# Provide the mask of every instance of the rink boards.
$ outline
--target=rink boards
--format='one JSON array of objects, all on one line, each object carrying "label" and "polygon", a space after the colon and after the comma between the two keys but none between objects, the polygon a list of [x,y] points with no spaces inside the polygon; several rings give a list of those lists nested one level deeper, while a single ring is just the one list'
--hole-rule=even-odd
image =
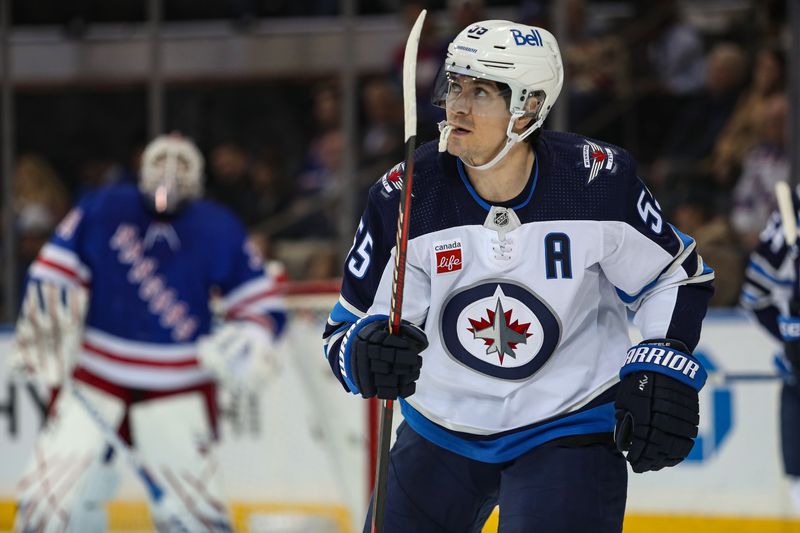
[{"label": "rink boards", "polygon": [[[319,349],[320,316],[312,313],[292,319],[281,373],[259,398],[223,397],[221,464],[237,528],[266,531],[280,523],[281,531],[327,532],[355,530],[364,512],[366,496],[366,413],[363,402],[345,393],[330,373]],[[631,473],[625,533],[670,531],[737,532],[800,532],[800,523],[790,520],[792,510],[781,468],[778,434],[778,409],[779,380],[766,377],[777,373],[773,360],[779,348],[759,327],[737,312],[713,312],[706,322],[697,351],[714,370],[701,396],[701,433],[690,460],[675,468],[641,475]],[[41,419],[36,400],[24,385],[11,383],[0,364],[0,492],[0,532],[10,529],[15,483],[30,453]],[[111,521],[114,531],[139,531],[149,529],[144,512],[144,493],[133,476],[127,474],[117,501],[111,507]],[[7,353],[10,331],[0,332],[0,353]],[[494,516],[485,531],[493,531]]]}]

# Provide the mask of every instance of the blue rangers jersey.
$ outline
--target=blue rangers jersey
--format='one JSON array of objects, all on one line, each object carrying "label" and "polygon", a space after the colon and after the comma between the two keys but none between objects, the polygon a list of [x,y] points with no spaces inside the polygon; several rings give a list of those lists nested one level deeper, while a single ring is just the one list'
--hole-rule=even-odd
[{"label": "blue rangers jersey", "polygon": [[265,275],[263,259],[247,244],[245,230],[229,210],[203,200],[192,202],[173,218],[157,219],[146,209],[138,190],[133,184],[108,186],[87,196],[62,221],[29,270],[29,279],[86,287],[90,290],[84,339],[75,370],[117,385],[152,390],[179,389],[212,380],[210,372],[198,365],[194,343],[198,336],[209,333],[212,318],[209,303],[212,289],[220,294],[225,320],[252,320],[278,335],[286,319],[275,283]]},{"label": "blue rangers jersey", "polygon": [[[527,185],[516,199],[493,205],[479,197],[458,158],[437,152],[436,143],[425,144],[416,151],[403,317],[423,328],[429,341],[415,394],[399,402],[406,421],[414,430],[435,444],[476,460],[495,463],[510,460],[540,444],[560,437],[614,431],[613,394],[629,345],[627,309],[632,310],[643,337],[681,339],[691,350],[696,345],[712,288],[713,270],[703,263],[692,239],[664,220],[659,205],[637,175],[634,160],[622,149],[567,133],[543,132],[535,147],[535,164]],[[329,317],[323,345],[332,370],[347,390],[358,392],[349,375],[349,334],[360,317],[389,313],[402,165],[396,166],[371,188],[367,205],[346,261],[341,297]]]},{"label": "blue rangers jersey", "polygon": [[[789,303],[794,291],[798,289],[796,282],[797,276],[797,264],[787,245],[779,212],[775,211],[771,215],[766,227],[759,236],[759,243],[750,255],[745,272],[745,277],[740,297],[740,303],[742,307],[754,313],[759,322],[778,340],[782,340],[779,317],[790,315]],[[794,207],[800,205],[800,199],[794,190],[792,194]]]}]

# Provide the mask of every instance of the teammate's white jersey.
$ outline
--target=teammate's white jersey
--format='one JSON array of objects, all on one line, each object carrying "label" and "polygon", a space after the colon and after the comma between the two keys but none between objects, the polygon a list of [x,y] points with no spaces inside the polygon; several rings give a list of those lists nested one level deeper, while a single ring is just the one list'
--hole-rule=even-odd
[{"label": "teammate's white jersey", "polygon": [[[797,310],[790,310],[790,300],[794,292],[798,290],[797,280],[798,270],[797,259],[786,242],[779,212],[774,211],[766,226],[759,236],[760,242],[750,255],[741,292],[740,300],[741,306],[753,312],[762,325],[778,340],[783,340],[779,327],[779,317],[797,314]],[[795,190],[792,194],[795,211],[800,205],[800,198]]]},{"label": "teammate's white jersey", "polygon": [[[494,206],[480,198],[470,184],[459,160],[426,144],[417,151],[403,311],[403,318],[422,326],[429,340],[415,394],[400,403],[410,426],[434,443],[477,460],[496,462],[512,459],[537,445],[562,436],[613,431],[612,391],[630,345],[626,307],[636,312],[636,322],[645,338],[676,338],[693,348],[698,339],[714,273],[696,252],[694,241],[666,222],[656,201],[638,178],[632,161],[624,150],[569,134],[545,132],[537,144],[535,164],[529,183],[517,198]],[[331,314],[325,338],[326,353],[333,370],[348,390],[357,391],[349,375],[349,333],[358,317],[388,313],[391,297],[396,222],[401,170],[398,165],[371,189],[369,202],[346,262],[341,299]]]}]

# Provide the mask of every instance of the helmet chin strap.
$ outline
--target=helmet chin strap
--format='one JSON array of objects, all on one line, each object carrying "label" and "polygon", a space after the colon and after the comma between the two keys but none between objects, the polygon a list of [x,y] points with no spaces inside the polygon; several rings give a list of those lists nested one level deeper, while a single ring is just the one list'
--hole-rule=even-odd
[{"label": "helmet chin strap", "polygon": [[[509,121],[506,134],[507,140],[502,149],[487,163],[480,165],[472,165],[461,159],[462,163],[468,167],[477,170],[486,170],[493,167],[507,155],[515,143],[522,141],[526,138],[537,128],[542,124],[539,119],[531,126],[521,134],[514,133],[512,130],[514,122],[523,115],[512,115]],[[444,152],[447,148],[447,141],[450,134],[455,127],[448,125],[446,121],[442,121],[437,124],[440,131],[440,137],[438,146],[439,152]]]}]

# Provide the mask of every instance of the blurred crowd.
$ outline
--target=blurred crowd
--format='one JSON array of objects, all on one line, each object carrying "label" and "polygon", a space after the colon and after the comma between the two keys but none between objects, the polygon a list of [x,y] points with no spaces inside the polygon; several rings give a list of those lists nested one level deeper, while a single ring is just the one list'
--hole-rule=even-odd
[{"label": "blurred crowd", "polygon": [[[717,1],[713,17],[703,17],[704,10],[673,0],[616,2],[602,19],[592,15],[601,2],[563,0],[563,32],[559,37],[566,66],[566,83],[559,101],[571,131],[620,145],[633,153],[639,163],[639,173],[660,200],[661,206],[679,229],[695,237],[704,259],[717,271],[717,291],[712,304],[725,307],[736,303],[746,256],[775,206],[773,191],[775,182],[788,180],[787,141],[787,27],[783,1],[729,2]],[[300,280],[338,277],[342,254],[336,220],[343,193],[357,198],[359,213],[368,187],[403,156],[403,115],[400,79],[404,43],[399,41],[385,72],[361,73],[358,83],[357,190],[347,190],[341,173],[346,148],[341,115],[342,97],[336,78],[296,81],[292,87],[293,98],[277,96],[271,108],[256,109],[232,118],[227,108],[199,118],[176,120],[200,145],[207,159],[207,195],[235,210],[251,230],[254,240],[270,258],[283,260],[287,276]],[[86,191],[112,181],[136,179],[138,154],[146,140],[140,123],[125,137],[127,149],[87,155],[80,160],[56,157],[22,135],[15,177],[15,202],[20,268],[25,267],[75,199]],[[419,47],[418,82],[419,136],[422,141],[433,140],[442,113],[428,102],[433,81],[453,32],[489,15],[496,4],[477,0],[449,0],[440,2],[377,0],[360,4],[368,12],[397,12],[409,27],[422,7],[448,11],[444,17],[429,17]],[[235,2],[238,16],[293,15],[298,8],[323,15],[337,12],[336,0],[308,2],[263,2],[242,0]],[[518,10],[517,20],[554,29],[556,1],[502,2]],[[230,88],[231,100],[243,101],[243,97]],[[451,22],[446,28],[436,25],[441,19]],[[250,98],[265,98],[261,88]],[[212,125],[191,128],[204,120]]]}]

